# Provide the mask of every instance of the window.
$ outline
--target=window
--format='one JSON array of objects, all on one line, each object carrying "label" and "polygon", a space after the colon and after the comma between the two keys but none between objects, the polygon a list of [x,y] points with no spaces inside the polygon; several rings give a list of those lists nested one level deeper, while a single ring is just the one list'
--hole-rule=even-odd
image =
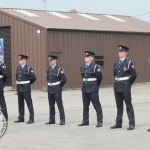
[{"label": "window", "polygon": [[14,9],[14,11],[16,11],[25,15],[32,17],[39,17],[39,16],[28,11],[24,10]]},{"label": "window", "polygon": [[102,68],[104,65],[104,56],[95,56],[95,63],[101,66]]},{"label": "window", "polygon": [[104,15],[104,16],[115,20],[121,22],[127,22],[125,20],[118,18],[117,17],[108,15]]},{"label": "window", "polygon": [[53,15],[57,16],[64,19],[71,19],[71,18],[65,15],[61,14],[57,12],[47,12]]},{"label": "window", "polygon": [[93,20],[101,20],[97,18],[89,15],[87,14],[82,14],[76,13],[79,15],[86,18]]}]

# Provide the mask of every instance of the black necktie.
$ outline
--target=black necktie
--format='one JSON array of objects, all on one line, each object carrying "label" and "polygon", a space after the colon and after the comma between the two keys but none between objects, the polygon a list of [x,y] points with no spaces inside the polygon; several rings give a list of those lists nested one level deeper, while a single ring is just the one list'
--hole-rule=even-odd
[{"label": "black necktie", "polygon": [[54,68],[50,67],[50,71]]},{"label": "black necktie", "polygon": [[88,68],[88,65],[85,65],[85,68]]},{"label": "black necktie", "polygon": [[22,67],[20,67],[20,71],[22,71]]},{"label": "black necktie", "polygon": [[119,64],[122,64],[122,60],[119,60]]}]

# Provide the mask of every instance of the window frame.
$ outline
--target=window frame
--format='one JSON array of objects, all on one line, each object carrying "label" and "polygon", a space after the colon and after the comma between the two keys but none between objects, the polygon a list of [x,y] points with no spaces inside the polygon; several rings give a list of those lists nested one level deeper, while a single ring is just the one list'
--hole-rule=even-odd
[{"label": "window frame", "polygon": [[[97,62],[102,62],[103,63],[102,67],[101,65],[99,66],[103,68],[104,66],[104,59],[105,59],[104,55],[95,55],[94,57],[94,62],[99,65],[99,64],[95,62],[99,61]],[[96,57],[104,57],[102,58],[95,58]]]}]

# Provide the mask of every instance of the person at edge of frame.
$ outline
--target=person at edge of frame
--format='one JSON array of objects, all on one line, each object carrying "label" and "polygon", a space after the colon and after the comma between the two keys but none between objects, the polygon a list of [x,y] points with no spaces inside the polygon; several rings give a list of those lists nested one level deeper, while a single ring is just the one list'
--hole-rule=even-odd
[{"label": "person at edge of frame", "polygon": [[115,79],[114,84],[114,93],[116,102],[117,112],[116,123],[115,125],[110,127],[112,129],[122,128],[123,106],[123,101],[124,101],[126,105],[126,109],[129,121],[129,127],[126,129],[129,130],[134,130],[135,128],[135,123],[134,110],[132,105],[131,92],[131,87],[135,80],[137,76],[134,63],[130,60],[131,59],[126,58],[127,53],[129,50],[129,48],[125,46],[121,45],[118,45],[119,53],[119,59],[114,62],[114,75]]},{"label": "person at edge of frame", "polygon": [[82,86],[82,90],[83,108],[83,118],[82,122],[77,126],[84,126],[89,125],[89,109],[90,101],[91,101],[96,111],[97,117],[97,123],[96,127],[102,127],[103,123],[103,116],[101,104],[99,100],[99,93],[98,93],[102,79],[102,74],[100,66],[94,63],[93,61],[95,54],[94,52],[89,51],[85,51],[85,64],[83,64],[80,68],[80,70],[81,76],[83,80]]},{"label": "person at edge of frame", "polygon": [[58,108],[60,117],[60,121],[59,125],[65,125],[65,115],[63,103],[62,98],[62,89],[66,82],[67,82],[65,73],[64,69],[56,64],[57,62],[57,58],[59,57],[52,55],[48,55],[48,59],[50,67],[47,69],[47,73],[48,91],[48,96],[49,108],[49,112],[50,118],[49,116],[49,121],[44,124],[48,125],[51,124],[55,124],[55,101],[57,104]]},{"label": "person at edge of frame", "polygon": [[7,75],[6,66],[4,63],[0,62],[0,109],[5,117],[6,121],[8,121],[7,104],[6,106],[6,104],[4,95],[4,91],[3,88],[4,90],[4,85],[7,79]]},{"label": "person at edge of frame", "polygon": [[16,81],[17,87],[18,103],[19,115],[17,120],[14,121],[14,123],[17,123],[24,122],[24,100],[26,101],[30,116],[29,115],[29,120],[25,123],[30,124],[34,123],[34,110],[31,95],[31,87],[30,85],[34,83],[36,81],[36,77],[32,67],[27,64],[27,60],[28,56],[24,55],[19,55],[19,65],[16,70]]}]

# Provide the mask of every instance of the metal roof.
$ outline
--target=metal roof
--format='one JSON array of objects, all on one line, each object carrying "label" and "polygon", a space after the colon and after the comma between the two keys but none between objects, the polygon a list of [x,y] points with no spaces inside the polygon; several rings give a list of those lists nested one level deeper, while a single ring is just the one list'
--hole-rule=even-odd
[{"label": "metal roof", "polygon": [[150,33],[150,23],[134,18],[129,16],[109,15],[98,14],[86,13],[81,13],[75,12],[77,13],[67,12],[62,12],[56,11],[58,12],[48,11],[38,10],[22,9],[4,8],[0,8],[0,12],[7,14],[22,20],[31,22],[32,23],[36,24],[48,29],[62,29],[77,30],[81,30],[102,31],[123,32],[143,32]]}]

